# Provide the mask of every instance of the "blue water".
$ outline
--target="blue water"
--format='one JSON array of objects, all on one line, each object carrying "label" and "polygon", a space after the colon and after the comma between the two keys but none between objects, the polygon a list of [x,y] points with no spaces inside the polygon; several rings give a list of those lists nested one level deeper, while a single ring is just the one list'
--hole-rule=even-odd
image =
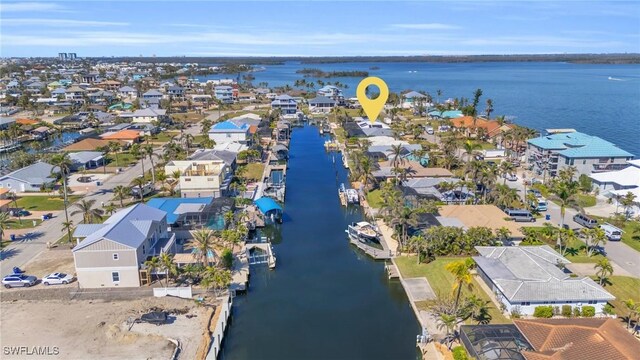
[{"label": "blue water", "polygon": [[[304,68],[319,68],[324,71],[345,70],[364,70],[385,80],[391,91],[398,92],[409,89],[428,92],[436,99],[436,90],[441,89],[443,94],[440,99],[459,97],[473,98],[474,89],[481,88],[484,94],[479,107],[480,112],[484,110],[486,98],[492,98],[494,105],[493,115],[505,115],[514,117],[516,123],[540,130],[547,128],[574,128],[580,131],[599,136],[640,157],[640,65],[613,65],[550,63],[470,63],[448,64],[424,63],[351,63],[329,64],[301,64],[297,62],[289,62],[283,65],[265,66],[267,70],[253,73],[256,79],[252,83],[267,82],[271,87],[288,85],[293,86],[294,81],[303,77],[295,71]],[[329,78],[322,81],[338,81],[349,86],[344,92],[346,96],[353,97],[360,78]],[[229,75],[216,75],[208,77],[199,77],[199,80],[230,77]],[[623,81],[608,80],[609,76]],[[379,70],[368,70],[376,65]]]},{"label": "blue water", "polygon": [[260,266],[252,269],[248,294],[235,297],[233,320],[225,338],[221,360],[265,359],[283,360],[292,359],[344,360],[359,359],[416,359],[415,336],[421,331],[401,284],[387,279],[383,263],[374,261],[349,244],[344,231],[349,223],[362,220],[362,214],[356,209],[344,209],[337,196],[339,183],[347,183],[347,173],[340,163],[333,163],[332,155],[325,152],[323,146],[325,140],[313,126],[293,129],[290,148],[291,157],[286,179],[287,191],[283,223],[280,227],[281,240],[273,245],[277,258],[277,267],[273,271]]}]

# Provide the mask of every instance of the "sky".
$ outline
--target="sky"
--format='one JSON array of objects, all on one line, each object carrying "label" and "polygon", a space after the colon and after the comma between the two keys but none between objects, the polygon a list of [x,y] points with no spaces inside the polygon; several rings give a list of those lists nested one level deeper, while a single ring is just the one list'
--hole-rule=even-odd
[{"label": "sky", "polygon": [[516,1],[434,2],[430,1],[394,2],[264,1],[238,1],[230,2],[208,1],[56,1],[36,2],[3,0],[0,4],[0,57],[56,56],[60,52],[76,52],[79,57],[96,56],[352,56],[576,53],[640,53],[640,2]]}]

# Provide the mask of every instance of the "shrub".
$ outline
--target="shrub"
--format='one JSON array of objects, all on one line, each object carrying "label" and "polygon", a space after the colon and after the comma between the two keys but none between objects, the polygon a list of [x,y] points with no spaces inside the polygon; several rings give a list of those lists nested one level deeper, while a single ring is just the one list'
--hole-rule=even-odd
[{"label": "shrub", "polygon": [[553,309],[553,314],[554,316],[561,315],[561,311],[559,306],[554,306]]},{"label": "shrub", "polygon": [[227,269],[231,269],[233,262],[233,254],[231,250],[229,249],[224,249],[224,250],[221,257],[223,266]]},{"label": "shrub", "polygon": [[580,308],[576,307],[574,308],[573,309],[573,316],[575,317],[579,317],[581,316],[581,312]]},{"label": "shrub", "polygon": [[514,307],[511,311],[511,318],[517,318],[515,319],[521,318],[521,314],[520,307]]},{"label": "shrub", "polygon": [[534,309],[534,313],[533,316],[537,318],[551,318],[553,315],[553,307],[551,306],[538,306]]},{"label": "shrub", "polygon": [[571,317],[572,313],[572,309],[571,305],[563,305],[562,308],[562,316],[567,317]]},{"label": "shrub", "polygon": [[594,317],[595,315],[595,307],[591,306],[583,306],[582,309],[582,316],[585,317]]},{"label": "shrub", "polygon": [[463,346],[458,346],[454,348],[453,348],[452,352],[454,360],[468,360],[469,358],[467,355],[466,351]]},{"label": "shrub", "polygon": [[603,309],[603,313],[609,315],[613,315],[614,313],[614,309],[612,305],[608,303],[604,305]]}]

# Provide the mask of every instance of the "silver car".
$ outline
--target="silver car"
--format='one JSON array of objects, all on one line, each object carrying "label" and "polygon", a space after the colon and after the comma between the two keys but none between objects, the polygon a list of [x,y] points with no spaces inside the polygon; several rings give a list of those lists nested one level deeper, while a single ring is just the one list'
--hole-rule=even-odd
[{"label": "silver car", "polygon": [[34,276],[30,276],[22,274],[14,274],[6,276],[2,279],[2,283],[5,288],[22,287],[29,287],[35,285],[37,278]]},{"label": "silver car", "polygon": [[67,284],[75,280],[74,276],[68,274],[62,273],[58,273],[56,272],[43,277],[42,282],[45,285],[63,284]]}]

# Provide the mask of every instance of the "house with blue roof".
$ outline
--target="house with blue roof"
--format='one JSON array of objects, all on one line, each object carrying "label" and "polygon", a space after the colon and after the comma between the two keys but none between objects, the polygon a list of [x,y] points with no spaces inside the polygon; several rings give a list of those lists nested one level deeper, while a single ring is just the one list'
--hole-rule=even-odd
[{"label": "house with blue roof", "polygon": [[203,197],[201,198],[156,198],[150,199],[147,203],[148,206],[161,210],[167,213],[167,223],[173,227],[181,227],[206,223],[208,219],[207,214],[213,202],[214,197]]},{"label": "house with blue roof", "polygon": [[228,120],[212,125],[208,133],[210,139],[214,140],[216,144],[235,142],[245,144],[249,143],[251,141],[250,130],[250,125],[246,123],[233,122],[233,121]]},{"label": "house with blue roof", "polygon": [[555,177],[560,170],[571,166],[576,168],[578,176],[582,174],[590,175],[595,173],[625,169],[628,165],[628,161],[633,159],[634,155],[601,138],[578,132],[572,129],[563,130],[547,130],[549,134],[528,140],[526,154],[528,162],[533,166],[533,170],[539,175]]},{"label": "house with blue roof", "polygon": [[72,249],[79,285],[84,288],[123,287],[138,287],[145,284],[151,273],[143,266],[146,260],[164,253],[175,253],[176,249],[175,234],[168,232],[167,213],[153,207],[140,203],[116,212],[102,224],[79,224],[72,236],[80,242]]}]

